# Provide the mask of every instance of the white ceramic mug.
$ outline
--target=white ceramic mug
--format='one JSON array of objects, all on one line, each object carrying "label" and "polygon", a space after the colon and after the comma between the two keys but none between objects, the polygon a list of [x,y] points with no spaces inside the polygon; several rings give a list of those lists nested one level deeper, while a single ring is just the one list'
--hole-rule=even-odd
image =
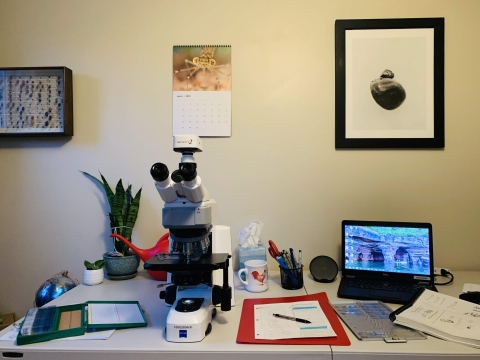
[{"label": "white ceramic mug", "polygon": [[[240,281],[244,284],[247,291],[252,292],[265,292],[268,288],[268,276],[267,261],[263,260],[249,260],[245,262],[245,268],[239,270],[238,274]],[[243,280],[241,276],[244,272],[246,275],[246,281]]]}]

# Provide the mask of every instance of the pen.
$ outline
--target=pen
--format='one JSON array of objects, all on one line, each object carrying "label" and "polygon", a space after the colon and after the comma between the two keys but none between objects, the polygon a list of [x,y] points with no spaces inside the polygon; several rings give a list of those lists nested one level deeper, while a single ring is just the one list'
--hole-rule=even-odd
[{"label": "pen", "polygon": [[302,263],[302,252],[303,251],[299,250],[298,255],[298,266],[301,267]]},{"label": "pen", "polygon": [[283,251],[282,252],[282,256],[286,263],[289,269],[292,269],[292,265],[290,260],[289,257],[289,256],[285,250]]},{"label": "pen", "polygon": [[308,324],[311,323],[309,320],[306,320],[289,316],[279,314],[275,314],[274,312],[273,316],[276,317],[288,320],[304,323]]},{"label": "pen", "polygon": [[292,263],[293,269],[296,269],[297,267],[296,260],[295,262],[294,252],[292,248],[288,249],[290,250],[290,256]]}]

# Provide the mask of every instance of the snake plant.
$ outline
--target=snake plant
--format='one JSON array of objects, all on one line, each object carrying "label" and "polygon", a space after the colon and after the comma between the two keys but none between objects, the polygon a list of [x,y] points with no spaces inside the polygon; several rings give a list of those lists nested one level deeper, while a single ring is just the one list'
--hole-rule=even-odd
[{"label": "snake plant", "polygon": [[[132,194],[132,187],[130,184],[125,190],[121,178],[118,182],[115,189],[115,194],[104,177],[100,172],[101,180],[87,173],[82,171],[82,173],[101,184],[105,192],[110,208],[109,216],[111,229],[113,233],[118,233],[131,242],[131,237],[134,225],[138,215],[142,188],[141,187],[135,195]],[[114,239],[114,246],[115,252],[118,255],[124,256],[129,252],[129,248],[122,241]]]}]

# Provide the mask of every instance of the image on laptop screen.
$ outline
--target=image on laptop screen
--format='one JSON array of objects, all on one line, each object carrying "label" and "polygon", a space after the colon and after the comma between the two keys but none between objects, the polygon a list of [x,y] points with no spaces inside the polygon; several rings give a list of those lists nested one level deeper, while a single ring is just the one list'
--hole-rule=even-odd
[{"label": "image on laptop screen", "polygon": [[424,227],[363,226],[344,224],[345,264],[345,269],[354,270],[364,270],[396,273],[430,275],[430,250],[429,243],[430,239],[429,228]]}]

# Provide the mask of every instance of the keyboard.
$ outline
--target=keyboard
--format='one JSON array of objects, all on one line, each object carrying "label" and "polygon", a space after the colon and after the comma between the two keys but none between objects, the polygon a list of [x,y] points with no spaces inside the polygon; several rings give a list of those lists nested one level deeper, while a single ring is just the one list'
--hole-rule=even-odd
[{"label": "keyboard", "polygon": [[416,284],[401,282],[390,281],[371,279],[367,279],[349,278],[345,280],[348,287],[362,288],[365,289],[375,289],[384,290],[395,291],[414,294],[421,288],[426,288],[431,290],[436,291],[435,287],[429,284]]}]

